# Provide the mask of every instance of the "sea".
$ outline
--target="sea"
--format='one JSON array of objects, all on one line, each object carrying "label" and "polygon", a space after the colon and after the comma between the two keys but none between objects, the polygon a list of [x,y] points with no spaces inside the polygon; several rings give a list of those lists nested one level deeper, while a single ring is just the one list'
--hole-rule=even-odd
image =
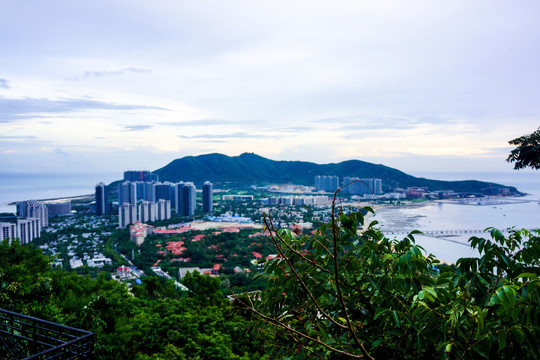
[{"label": "sea", "polygon": [[10,204],[17,201],[36,200],[45,200],[92,194],[95,192],[95,186],[100,182],[109,183],[116,180],[122,179],[123,173],[120,172],[116,173],[0,173],[0,214],[5,212],[12,213],[16,211],[16,207]]},{"label": "sea", "polygon": [[412,206],[385,207],[378,209],[372,219],[377,221],[383,233],[391,238],[401,239],[414,229],[430,235],[414,235],[417,244],[423,247],[426,252],[447,263],[455,263],[459,258],[479,256],[479,252],[471,248],[468,241],[473,236],[491,238],[487,228],[495,228],[505,231],[510,228],[531,230],[540,228],[540,172],[522,172],[518,171],[510,173],[506,172],[492,173],[412,173],[413,176],[439,180],[476,180],[493,182],[508,186],[514,186],[521,192],[528,195],[515,197],[493,198],[484,205],[479,205],[474,201],[467,204],[462,204],[443,201],[430,201]]},{"label": "sea", "polygon": [[[377,220],[382,231],[389,237],[401,238],[413,230],[419,230],[429,235],[414,235],[416,242],[425,249],[426,253],[431,253],[441,260],[452,263],[461,257],[477,256],[478,252],[470,248],[467,240],[472,236],[490,237],[484,230],[489,227],[493,227],[504,230],[510,227],[530,229],[540,228],[540,172],[516,171],[514,172],[488,172],[466,173],[460,172],[410,173],[414,176],[440,180],[477,180],[493,182],[509,186],[515,186],[519,191],[528,194],[521,197],[512,198],[506,197],[504,203],[493,202],[487,205],[463,204],[434,201],[425,202],[414,206],[396,206],[379,208],[372,219]],[[109,183],[122,178],[123,173],[113,173],[0,173],[0,212],[15,212],[15,206],[9,204],[16,201],[49,199],[92,194],[95,190],[95,185],[100,182]]]}]

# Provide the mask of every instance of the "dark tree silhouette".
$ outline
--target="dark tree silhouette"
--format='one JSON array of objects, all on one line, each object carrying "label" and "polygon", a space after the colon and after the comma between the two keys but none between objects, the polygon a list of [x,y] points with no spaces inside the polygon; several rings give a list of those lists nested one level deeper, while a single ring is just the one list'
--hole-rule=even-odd
[{"label": "dark tree silhouette", "polygon": [[540,169],[540,128],[533,133],[508,141],[512,145],[518,145],[514,150],[513,149],[507,158],[507,162],[514,162],[514,169],[518,170],[524,168],[529,167],[537,170]]}]

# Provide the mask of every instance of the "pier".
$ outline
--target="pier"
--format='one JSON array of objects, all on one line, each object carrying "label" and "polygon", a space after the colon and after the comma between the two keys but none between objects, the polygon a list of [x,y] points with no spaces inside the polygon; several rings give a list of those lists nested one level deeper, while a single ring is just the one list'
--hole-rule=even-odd
[{"label": "pier", "polygon": [[[422,231],[421,229],[422,235],[437,237],[444,236],[455,236],[466,235],[485,234],[489,235],[489,232],[484,229],[462,229],[458,230],[430,230]],[[389,236],[392,235],[402,235],[407,236],[412,230],[403,230],[391,231],[385,230],[384,233]],[[503,233],[508,234],[510,230],[506,229],[498,229]],[[538,229],[526,229],[529,231],[533,231]]]}]

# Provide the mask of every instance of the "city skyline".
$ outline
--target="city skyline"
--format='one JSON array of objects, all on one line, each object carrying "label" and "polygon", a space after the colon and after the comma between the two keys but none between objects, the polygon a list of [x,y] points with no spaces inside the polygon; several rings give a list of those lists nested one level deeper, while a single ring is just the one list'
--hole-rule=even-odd
[{"label": "city skyline", "polygon": [[538,129],[540,64],[540,4],[533,1],[508,2],[500,1],[456,2],[430,1],[361,3],[343,0],[329,3],[323,1],[254,3],[245,1],[180,3],[171,1],[137,3],[120,1],[83,3],[55,0],[43,4],[0,1],[6,19],[0,24],[3,52],[0,62],[0,167],[10,171],[52,172],[57,171],[94,172],[118,169],[157,169],[180,157],[218,152],[232,157],[249,151],[274,160],[294,160],[327,163],[356,159],[383,164],[410,173],[426,171],[513,171],[505,159],[512,148],[507,141]]}]

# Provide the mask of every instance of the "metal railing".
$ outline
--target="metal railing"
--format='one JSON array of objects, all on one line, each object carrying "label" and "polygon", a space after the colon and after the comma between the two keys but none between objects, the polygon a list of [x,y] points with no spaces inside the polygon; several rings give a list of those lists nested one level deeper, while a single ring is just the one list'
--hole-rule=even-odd
[{"label": "metal railing", "polygon": [[92,360],[94,352],[94,334],[90,332],[39,319],[5,310],[0,309],[0,360],[47,360],[51,359],[58,360]]}]

